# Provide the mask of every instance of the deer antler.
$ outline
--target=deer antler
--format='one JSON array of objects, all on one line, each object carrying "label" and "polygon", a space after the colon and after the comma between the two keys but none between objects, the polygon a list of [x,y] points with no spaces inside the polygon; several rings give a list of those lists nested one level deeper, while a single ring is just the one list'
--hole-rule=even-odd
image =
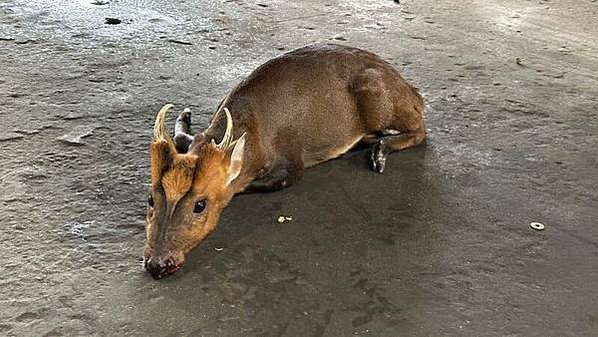
[{"label": "deer antler", "polygon": [[154,141],[166,140],[170,138],[166,130],[165,123],[165,119],[166,113],[174,106],[171,104],[166,104],[159,112],[156,117],[154,128]]},{"label": "deer antler", "polygon": [[232,135],[233,128],[233,124],[232,117],[228,108],[224,107],[223,109],[225,113],[226,117],[226,121],[227,121],[225,133],[220,143],[217,145],[219,149],[224,150],[228,148],[232,142],[233,138],[233,133]]}]

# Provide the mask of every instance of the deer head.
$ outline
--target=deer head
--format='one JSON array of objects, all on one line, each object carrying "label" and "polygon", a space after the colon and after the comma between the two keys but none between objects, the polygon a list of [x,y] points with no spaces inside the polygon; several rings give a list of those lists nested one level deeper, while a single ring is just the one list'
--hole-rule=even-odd
[{"label": "deer head", "polygon": [[222,210],[229,202],[235,192],[231,187],[231,183],[239,176],[243,162],[245,134],[233,142],[233,124],[231,115],[227,108],[218,111],[215,118],[224,111],[226,118],[226,130],[222,139],[218,144],[213,140],[207,141],[203,132],[193,137],[186,134],[188,127],[181,127],[181,118],[185,118],[186,111],[180,116],[175,129],[175,138],[192,139],[192,143],[181,146],[181,141],[176,144],[166,131],[165,122],[166,113],[171,109],[173,105],[165,105],[156,116],[153,139],[150,147],[151,173],[151,189],[148,200],[148,208],[146,216],[146,242],[144,252],[144,265],[148,272],[157,279],[170,275],[180,269],[188,252],[200,242],[215,228]]}]

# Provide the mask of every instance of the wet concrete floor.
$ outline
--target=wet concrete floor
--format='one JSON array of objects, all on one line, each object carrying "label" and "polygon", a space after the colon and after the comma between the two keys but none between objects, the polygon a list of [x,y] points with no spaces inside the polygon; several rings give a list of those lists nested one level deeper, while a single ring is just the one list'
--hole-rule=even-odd
[{"label": "wet concrete floor", "polygon": [[[408,1],[337,0],[291,1],[155,1],[151,0],[61,1],[4,0],[0,4],[0,333],[7,336],[151,336],[598,336],[598,85],[598,3],[590,0],[535,1],[430,0]],[[301,184],[275,194],[238,196],[227,208],[215,233],[192,253],[182,271],[171,278],[155,282],[139,266],[148,186],[148,146],[155,113],[167,101],[194,110],[196,125],[203,125],[225,93],[259,64],[283,52],[316,41],[330,41],[368,49],[390,61],[426,95],[428,144],[390,156],[386,174],[376,175],[367,168],[365,151],[359,151],[308,170]],[[543,232],[529,228],[533,220],[546,224]],[[291,215],[294,221],[280,224],[275,220],[281,215]]]}]

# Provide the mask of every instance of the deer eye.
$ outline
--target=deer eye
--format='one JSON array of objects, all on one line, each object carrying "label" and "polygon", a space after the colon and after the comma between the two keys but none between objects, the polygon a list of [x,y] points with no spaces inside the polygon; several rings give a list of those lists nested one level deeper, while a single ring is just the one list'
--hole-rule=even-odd
[{"label": "deer eye", "polygon": [[152,196],[151,193],[148,197],[148,203],[150,207],[153,207],[154,205],[154,201]]},{"label": "deer eye", "polygon": [[194,213],[198,214],[202,213],[205,209],[206,205],[206,200],[204,199],[197,202],[194,207]]}]

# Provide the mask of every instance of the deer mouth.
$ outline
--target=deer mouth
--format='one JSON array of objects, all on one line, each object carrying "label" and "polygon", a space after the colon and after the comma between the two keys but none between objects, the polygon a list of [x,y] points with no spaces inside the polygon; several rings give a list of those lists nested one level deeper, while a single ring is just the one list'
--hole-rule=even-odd
[{"label": "deer mouth", "polygon": [[169,268],[165,271],[165,275],[163,277],[169,276],[175,273],[181,269],[182,265],[183,264],[179,263]]}]

